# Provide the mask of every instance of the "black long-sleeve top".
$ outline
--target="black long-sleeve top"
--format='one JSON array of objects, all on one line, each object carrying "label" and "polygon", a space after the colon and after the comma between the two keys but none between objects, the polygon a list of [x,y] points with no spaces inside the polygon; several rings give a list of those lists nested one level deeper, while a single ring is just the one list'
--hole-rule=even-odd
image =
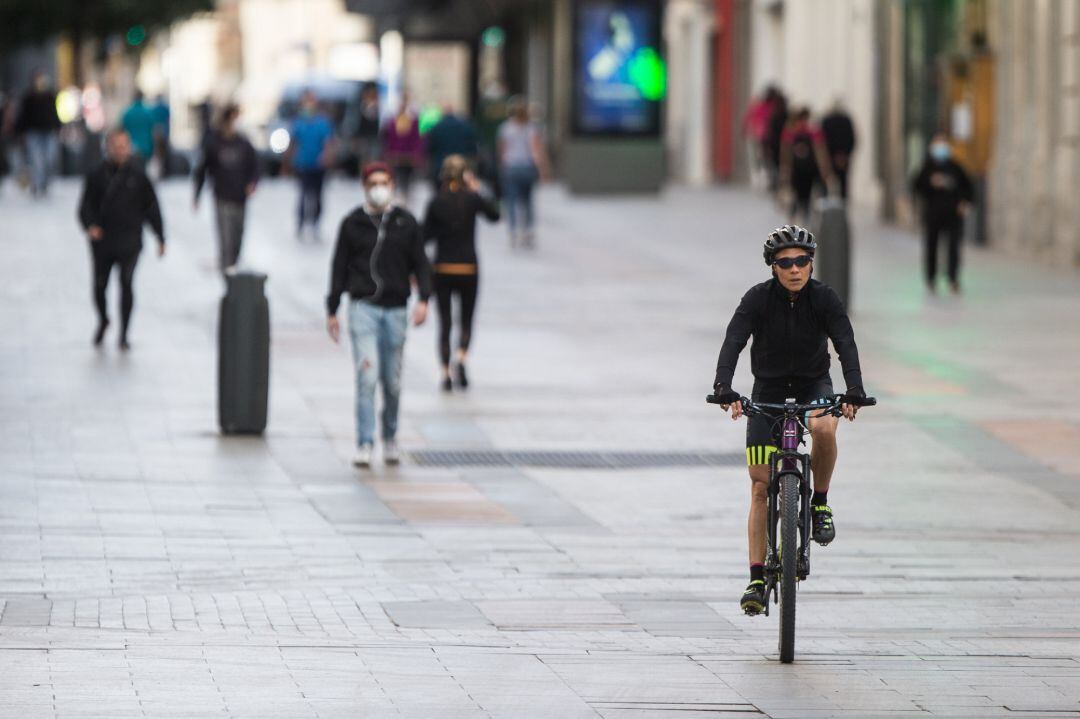
[{"label": "black long-sleeve top", "polygon": [[48,90],[44,91],[33,90],[23,95],[15,125],[15,131],[19,134],[26,132],[42,132],[58,130],[62,124],[58,116],[56,108],[56,93]]},{"label": "black long-sleeve top", "polygon": [[847,389],[864,386],[852,327],[842,302],[834,289],[812,278],[801,292],[793,296],[774,278],[754,286],[744,295],[729,324],[718,359],[714,386],[730,387],[739,355],[752,336],[751,367],[755,379],[769,381],[788,379],[808,380],[823,376],[829,371],[830,361],[827,340],[831,340],[840,360]]},{"label": "black long-sleeve top", "polygon": [[500,211],[497,204],[477,193],[466,190],[455,191],[443,190],[430,200],[427,208],[423,228],[423,235],[426,242],[434,242],[436,249],[435,264],[478,264],[475,242],[476,222],[477,215],[482,214],[490,221],[497,221],[500,217]]},{"label": "black long-sleeve top", "polygon": [[421,299],[426,302],[432,291],[431,268],[424,250],[424,244],[420,228],[415,218],[405,209],[394,206],[381,215],[373,215],[360,206],[342,220],[333,254],[330,277],[330,288],[326,303],[329,316],[336,314],[342,293],[347,291],[353,300],[361,299],[383,307],[405,306],[411,293],[411,278],[415,277]]},{"label": "black long-sleeve top", "polygon": [[913,192],[923,201],[923,218],[928,221],[946,221],[959,219],[959,203],[964,202],[971,202],[974,194],[972,182],[962,167],[952,159],[941,162],[928,157],[912,184]]},{"label": "black long-sleeve top", "polygon": [[856,144],[856,135],[854,125],[849,115],[842,111],[832,111],[821,120],[821,129],[824,135],[826,147],[830,154],[840,153],[849,155],[854,151]]},{"label": "black long-sleeve top", "polygon": [[215,199],[240,204],[247,200],[247,188],[257,182],[259,177],[256,151],[246,137],[240,134],[229,136],[216,133],[210,135],[203,149],[203,154],[193,173],[194,185],[194,196],[197,202],[207,175],[211,178]]},{"label": "black long-sleeve top", "polygon": [[142,245],[142,226],[148,223],[160,242],[165,242],[164,228],[157,196],[152,184],[139,166],[130,160],[121,166],[107,161],[87,175],[77,215],[84,229],[97,226],[103,229],[102,245],[112,251],[120,253],[139,250]]}]

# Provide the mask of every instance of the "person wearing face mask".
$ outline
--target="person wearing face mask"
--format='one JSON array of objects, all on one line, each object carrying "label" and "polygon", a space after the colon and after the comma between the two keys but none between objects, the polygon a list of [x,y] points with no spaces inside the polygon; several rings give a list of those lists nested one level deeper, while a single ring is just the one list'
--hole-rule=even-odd
[{"label": "person wearing face mask", "polygon": [[319,240],[318,228],[321,216],[323,188],[326,170],[332,166],[336,148],[333,127],[329,119],[318,111],[318,102],[314,93],[308,89],[300,98],[300,116],[293,122],[290,133],[291,143],[286,155],[286,163],[298,177],[300,188],[298,211],[297,238],[303,240],[305,229],[309,225],[312,239]]},{"label": "person wearing face mask", "polygon": [[939,237],[944,232],[948,241],[948,259],[947,272],[952,293],[960,292],[959,275],[961,238],[963,230],[963,219],[969,211],[973,195],[973,185],[968,175],[958,162],[952,159],[948,138],[944,133],[936,133],[932,139],[927,156],[922,167],[913,182],[913,193],[921,202],[924,233],[924,268],[927,285],[931,293],[936,292],[936,281]]},{"label": "person wearing face mask", "polygon": [[366,201],[342,220],[333,254],[327,300],[327,329],[332,341],[339,342],[340,326],[337,315],[342,292],[349,293],[348,317],[355,372],[357,449],[352,463],[359,468],[371,467],[376,424],[375,409],[375,386],[381,383],[383,400],[382,423],[383,458],[387,465],[397,465],[400,455],[396,441],[403,355],[408,316],[407,307],[414,280],[420,296],[412,312],[413,325],[425,322],[432,288],[432,274],[419,223],[407,210],[393,204],[392,168],[382,161],[366,164],[361,173]]}]

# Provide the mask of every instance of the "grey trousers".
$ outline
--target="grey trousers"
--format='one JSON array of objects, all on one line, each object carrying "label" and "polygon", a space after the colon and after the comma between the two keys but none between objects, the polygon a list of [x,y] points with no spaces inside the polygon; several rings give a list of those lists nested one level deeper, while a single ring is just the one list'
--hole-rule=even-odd
[{"label": "grey trousers", "polygon": [[227,268],[234,265],[238,262],[241,248],[245,219],[245,204],[226,201],[218,199],[215,204],[215,211],[218,235],[219,267],[222,272]]}]

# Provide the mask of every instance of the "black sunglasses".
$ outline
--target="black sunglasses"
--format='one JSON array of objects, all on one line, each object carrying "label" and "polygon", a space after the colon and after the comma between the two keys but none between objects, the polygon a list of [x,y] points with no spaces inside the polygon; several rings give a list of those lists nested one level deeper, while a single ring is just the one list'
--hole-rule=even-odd
[{"label": "black sunglasses", "polygon": [[804,254],[796,257],[787,257],[774,260],[773,264],[783,269],[791,269],[794,265],[800,268],[804,268],[809,265],[813,258],[809,255]]}]

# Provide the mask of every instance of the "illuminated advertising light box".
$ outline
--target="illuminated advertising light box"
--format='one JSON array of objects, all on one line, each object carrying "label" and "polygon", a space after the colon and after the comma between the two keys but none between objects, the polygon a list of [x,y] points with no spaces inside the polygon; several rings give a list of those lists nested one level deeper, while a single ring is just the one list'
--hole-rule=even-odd
[{"label": "illuminated advertising light box", "polygon": [[666,70],[661,52],[661,4],[659,0],[575,0],[573,20],[573,80],[574,84],[573,133],[580,136],[656,137],[660,134],[661,104],[666,92]]}]

